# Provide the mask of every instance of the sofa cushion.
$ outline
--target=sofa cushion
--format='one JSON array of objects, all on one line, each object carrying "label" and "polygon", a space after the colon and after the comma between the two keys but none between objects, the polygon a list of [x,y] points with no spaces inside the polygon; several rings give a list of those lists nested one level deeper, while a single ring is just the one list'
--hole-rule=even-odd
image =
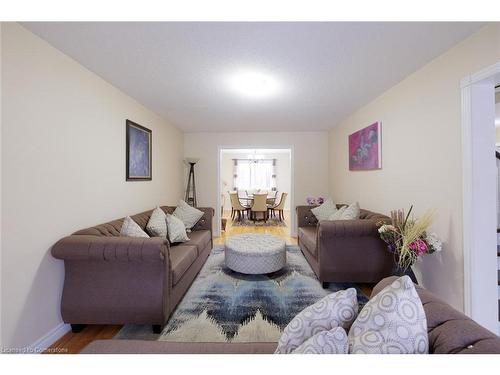
[{"label": "sofa cushion", "polygon": [[172,215],[168,214],[167,215],[166,219],[168,231],[168,238],[171,243],[180,243],[189,241],[189,237],[187,236],[186,229],[183,222],[178,218]]},{"label": "sofa cushion", "polygon": [[402,276],[391,283],[365,305],[352,325],[348,335],[349,343],[349,352],[356,354],[423,354],[428,353],[428,340],[426,316],[420,299],[411,280],[408,276]]},{"label": "sofa cushion", "polygon": [[340,220],[354,220],[359,219],[360,213],[360,209],[359,204],[360,203],[356,202],[347,207],[343,212],[341,216],[340,215]]},{"label": "sofa cushion", "polygon": [[[415,287],[423,306],[426,316],[429,341],[429,353],[433,354],[468,353],[500,353],[500,339],[497,335],[483,327],[436,296],[427,290],[417,285]],[[372,299],[383,290],[386,286],[391,284],[397,277],[393,276],[381,280],[373,289],[371,296]]]},{"label": "sofa cushion", "polygon": [[301,241],[309,252],[316,258],[317,258],[317,245],[316,247],[317,239],[317,227],[300,227],[298,229],[300,241]]},{"label": "sofa cushion", "polygon": [[204,214],[204,212],[196,208],[191,206],[181,199],[179,203],[173,214],[173,215],[181,220],[185,224],[186,229],[190,230],[201,218]]},{"label": "sofa cushion", "polygon": [[146,231],[153,237],[158,237],[167,238],[167,229],[166,214],[161,208],[157,207],[153,211],[146,226]]},{"label": "sofa cushion", "polygon": [[204,230],[200,231],[193,231],[189,233],[189,241],[185,242],[184,245],[196,246],[197,250],[197,255],[200,255],[210,242],[211,240],[211,235],[210,231]]},{"label": "sofa cushion", "polygon": [[191,245],[179,244],[170,247],[170,255],[171,267],[173,275],[172,279],[173,285],[177,284],[185,273],[194,262],[197,258],[197,250],[196,246]]},{"label": "sofa cushion", "polygon": [[336,327],[328,331],[326,330],[314,335],[294,350],[292,354],[348,354],[348,340],[347,335],[344,329],[340,327]]},{"label": "sofa cushion", "polygon": [[127,216],[124,220],[121,228],[120,233],[121,236],[134,237],[138,237],[149,238],[149,235],[145,232],[143,230],[131,217]]},{"label": "sofa cushion", "polygon": [[311,209],[311,211],[316,217],[318,221],[324,220],[328,220],[331,215],[333,214],[337,211],[337,207],[331,198],[328,198],[323,204],[317,207]]},{"label": "sofa cushion", "polygon": [[276,351],[277,354],[288,354],[293,352],[306,341],[317,333],[330,330],[336,327],[341,327],[348,330],[355,319],[358,311],[357,291],[353,288],[349,288],[328,295],[319,301],[303,310],[295,316],[285,328],[281,337],[280,337]]}]

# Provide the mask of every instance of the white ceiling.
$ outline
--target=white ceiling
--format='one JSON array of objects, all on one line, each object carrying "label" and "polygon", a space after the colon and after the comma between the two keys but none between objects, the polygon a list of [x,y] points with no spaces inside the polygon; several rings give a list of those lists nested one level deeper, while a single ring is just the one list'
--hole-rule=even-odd
[{"label": "white ceiling", "polygon": [[[480,23],[228,23],[94,23],[22,23],[27,28],[108,81],[162,116],[174,125],[187,132],[208,131],[299,131],[326,130],[395,84],[481,27]],[[257,101],[238,97],[225,86],[226,75],[241,68],[257,69],[275,77],[284,86],[278,97]]]}]

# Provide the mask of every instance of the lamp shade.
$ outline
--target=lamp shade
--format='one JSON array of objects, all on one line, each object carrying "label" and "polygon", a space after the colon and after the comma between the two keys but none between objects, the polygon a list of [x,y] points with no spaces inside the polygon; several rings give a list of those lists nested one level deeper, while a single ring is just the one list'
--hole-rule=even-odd
[{"label": "lamp shade", "polygon": [[189,164],[195,164],[200,160],[199,158],[191,157],[187,157],[186,159],[185,157],[185,162]]}]

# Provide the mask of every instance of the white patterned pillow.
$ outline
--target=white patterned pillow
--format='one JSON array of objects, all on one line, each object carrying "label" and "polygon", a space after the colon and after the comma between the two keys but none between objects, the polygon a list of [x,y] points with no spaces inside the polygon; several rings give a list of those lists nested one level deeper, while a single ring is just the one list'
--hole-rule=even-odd
[{"label": "white patterned pillow", "polygon": [[357,292],[353,287],[349,289],[330,294],[314,304],[306,308],[293,318],[291,322],[286,326],[280,339],[275,353],[282,354],[287,354],[292,352],[309,338],[322,331],[328,331],[336,327],[341,327],[348,330],[354,320],[355,320],[358,310]]},{"label": "white patterned pillow", "polygon": [[350,205],[345,209],[340,218],[340,220],[352,220],[359,219],[360,214],[360,210],[359,203],[357,202],[355,203]]},{"label": "white patterned pillow", "polygon": [[149,235],[145,232],[142,229],[131,217],[127,216],[124,220],[124,221],[121,228],[120,233],[121,236],[134,237],[142,237],[149,238]]},{"label": "white patterned pillow", "polygon": [[156,207],[153,211],[149,220],[146,226],[146,229],[149,234],[154,237],[160,237],[167,238],[167,230],[166,215],[160,207]]},{"label": "white patterned pillow", "polygon": [[336,327],[331,330],[319,332],[307,340],[295,350],[294,350],[292,354],[348,354],[348,338],[344,329],[340,327]]},{"label": "white patterned pillow", "polygon": [[335,204],[331,198],[328,198],[323,204],[319,206],[312,209],[311,208],[311,212],[314,214],[318,221],[327,220],[329,219],[331,215],[335,213],[337,210],[337,208]]},{"label": "white patterned pillow", "polygon": [[385,288],[366,304],[353,324],[348,334],[349,344],[349,352],[356,354],[360,353],[377,354],[423,354],[428,353],[428,340],[426,316],[420,299],[411,280],[408,276],[403,276]]},{"label": "white patterned pillow", "polygon": [[166,219],[168,231],[168,238],[171,243],[177,243],[189,241],[189,239],[186,233],[186,229],[184,223],[178,218],[172,215],[166,214]]},{"label": "white patterned pillow", "polygon": [[191,229],[201,218],[204,214],[204,212],[196,208],[188,205],[185,201],[181,200],[173,213],[173,215],[181,220],[184,224],[186,229]]},{"label": "white patterned pillow", "polygon": [[348,206],[343,206],[334,213],[330,216],[328,220],[341,220],[341,218],[344,212],[346,211],[347,207]]}]

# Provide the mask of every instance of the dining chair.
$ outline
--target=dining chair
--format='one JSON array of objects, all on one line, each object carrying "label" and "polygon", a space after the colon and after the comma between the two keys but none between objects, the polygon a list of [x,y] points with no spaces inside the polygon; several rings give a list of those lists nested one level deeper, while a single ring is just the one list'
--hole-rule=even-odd
[{"label": "dining chair", "polygon": [[254,194],[253,199],[253,203],[250,209],[251,218],[254,222],[256,221],[256,217],[258,213],[262,213],[263,215],[264,222],[267,222],[268,216],[268,207],[266,202],[267,200],[267,193],[265,194]]},{"label": "dining chair", "polygon": [[269,208],[270,208],[276,204],[277,196],[278,196],[278,192],[276,189],[275,191],[271,192],[275,194],[268,194],[267,203]]},{"label": "dining chair", "polygon": [[269,209],[271,211],[271,215],[274,217],[275,217],[275,212],[278,211],[279,219],[280,221],[284,221],[284,209],[286,200],[288,193],[283,192],[281,195],[280,202]]},{"label": "dining chair", "polygon": [[242,205],[239,199],[238,194],[237,192],[229,192],[231,203],[232,210],[231,213],[231,220],[235,220],[236,215],[238,216],[238,220],[241,221],[244,217],[244,212],[248,210],[248,207]]}]

